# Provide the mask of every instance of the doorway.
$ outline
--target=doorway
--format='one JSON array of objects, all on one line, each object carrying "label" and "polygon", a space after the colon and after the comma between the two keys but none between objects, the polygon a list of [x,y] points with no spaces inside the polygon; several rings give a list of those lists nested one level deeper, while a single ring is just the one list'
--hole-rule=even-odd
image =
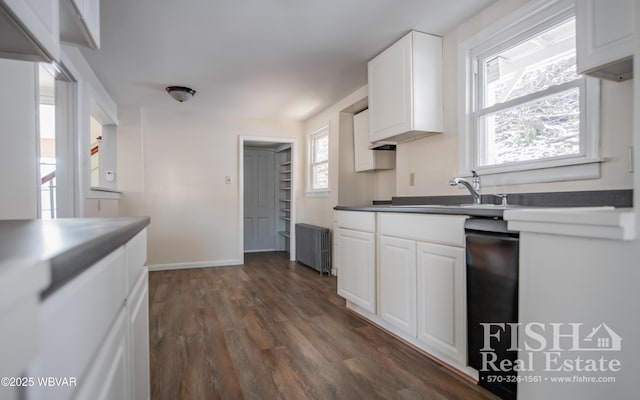
[{"label": "doorway", "polygon": [[43,219],[52,219],[62,217],[73,217],[77,215],[77,186],[76,139],[73,120],[76,116],[75,95],[77,88],[75,80],[63,65],[39,63],[38,68],[38,138],[37,155],[39,167],[38,184],[40,186],[38,202],[38,216]]},{"label": "doorway", "polygon": [[295,140],[287,138],[247,137],[240,137],[239,148],[239,198],[240,256],[243,260],[245,252],[276,251],[288,251],[291,260],[295,260],[295,233],[293,228],[295,221],[294,161]]},{"label": "doorway", "polygon": [[244,153],[244,240],[245,252],[275,251],[276,238],[275,221],[277,217],[276,210],[276,178],[275,152],[274,148],[252,147],[245,144]]}]

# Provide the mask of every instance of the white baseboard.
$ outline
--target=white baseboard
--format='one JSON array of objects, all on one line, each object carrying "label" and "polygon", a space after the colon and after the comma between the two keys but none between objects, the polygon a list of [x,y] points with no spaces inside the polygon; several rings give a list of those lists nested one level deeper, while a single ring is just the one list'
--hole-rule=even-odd
[{"label": "white baseboard", "polygon": [[184,269],[199,268],[218,267],[227,266],[233,266],[242,265],[244,261],[237,259],[231,259],[227,260],[204,261],[185,263],[161,264],[149,265],[147,269],[151,272],[153,271],[172,270]]},{"label": "white baseboard", "polygon": [[251,253],[268,252],[272,252],[279,251],[274,248],[270,248],[272,249],[266,249],[250,250],[246,250],[243,252],[247,253]]}]

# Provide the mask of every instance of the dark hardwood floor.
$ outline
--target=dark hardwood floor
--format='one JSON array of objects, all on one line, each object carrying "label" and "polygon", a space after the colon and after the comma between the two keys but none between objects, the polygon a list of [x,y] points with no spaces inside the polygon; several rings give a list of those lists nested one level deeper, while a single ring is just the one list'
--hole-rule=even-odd
[{"label": "dark hardwood floor", "polygon": [[460,377],[346,310],[343,299],[336,296],[336,277],[320,277],[316,271],[296,263],[288,262],[286,253],[257,253],[245,255],[245,266],[224,267],[154,272],[150,273],[151,400],[211,399],[494,399],[491,394]]}]

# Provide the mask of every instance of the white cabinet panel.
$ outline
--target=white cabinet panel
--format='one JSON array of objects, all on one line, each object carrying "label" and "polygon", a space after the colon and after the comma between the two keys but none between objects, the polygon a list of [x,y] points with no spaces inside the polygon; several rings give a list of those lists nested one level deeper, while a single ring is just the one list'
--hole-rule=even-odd
[{"label": "white cabinet panel", "polygon": [[73,398],[78,400],[89,399],[102,400],[125,399],[129,399],[127,388],[128,379],[127,377],[128,371],[126,360],[125,323],[126,319],[124,310],[122,310],[115,322],[111,328],[104,343],[100,349],[95,360],[85,376],[80,380],[78,389]]},{"label": "white cabinet panel", "polygon": [[634,31],[635,0],[581,0],[576,2],[576,19],[577,69],[579,73],[585,73],[602,78],[616,80],[623,80],[632,77],[632,62]]},{"label": "white cabinet panel", "polygon": [[143,268],[133,290],[127,299],[128,331],[127,335],[128,339],[128,364],[131,378],[130,387],[130,398],[137,400],[150,400],[149,362],[149,314],[148,291],[148,273],[147,268]]},{"label": "white cabinet panel", "polygon": [[465,254],[464,249],[427,243],[417,242],[417,287],[418,309],[418,339],[424,342],[429,348],[449,357],[462,365],[466,365],[466,331]]},{"label": "white cabinet panel", "polygon": [[338,248],[338,294],[357,305],[372,313],[376,313],[376,290],[375,237],[374,233],[349,230],[340,228],[337,232],[336,236],[339,243]]},{"label": "white cabinet panel", "polygon": [[415,214],[388,213],[380,213],[380,233],[384,235],[451,245],[464,247],[464,223],[467,217],[465,216]]},{"label": "white cabinet panel", "polygon": [[59,60],[60,56],[59,25],[59,1],[27,0],[0,0],[0,57],[32,61],[42,61],[49,62],[53,60]]},{"label": "white cabinet panel", "polygon": [[61,40],[67,43],[84,46],[93,49],[100,49],[100,0],[61,0],[60,19],[60,36]]},{"label": "white cabinet panel", "polygon": [[416,332],[416,241],[382,236],[380,240],[380,296],[381,318],[408,334],[415,336]]},{"label": "white cabinet panel", "polygon": [[403,141],[443,131],[442,74],[442,41],[440,37],[412,31],[373,59],[368,64],[368,82],[370,119],[369,142],[388,141]]},{"label": "white cabinet panel", "polygon": [[375,170],[386,170],[395,168],[395,151],[377,151],[369,149],[369,110],[365,110],[353,116],[354,152],[354,167],[356,172],[370,171]]},{"label": "white cabinet panel", "polygon": [[125,244],[125,248],[127,260],[127,291],[131,291],[133,288],[144,267],[147,255],[146,249],[147,239],[147,232],[145,228],[133,238],[129,242]]},{"label": "white cabinet panel", "polygon": [[334,216],[338,227],[368,232],[375,232],[376,226],[376,218],[375,213],[371,212],[345,211],[335,211]]},{"label": "white cabinet panel", "polygon": [[[124,247],[120,247],[85,271],[45,300],[41,307],[41,315],[40,352],[29,371],[29,376],[54,376],[81,377],[89,366],[111,325],[123,306],[126,297],[125,284],[125,256]],[[48,387],[35,387],[29,388],[29,399],[45,399],[50,400],[70,398],[75,388],[70,386]]]}]

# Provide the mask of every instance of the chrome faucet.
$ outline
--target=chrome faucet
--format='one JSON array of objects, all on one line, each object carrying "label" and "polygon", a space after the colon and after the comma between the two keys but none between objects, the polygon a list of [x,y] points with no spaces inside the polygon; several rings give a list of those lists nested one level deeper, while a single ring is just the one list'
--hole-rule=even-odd
[{"label": "chrome faucet", "polygon": [[472,195],[474,204],[481,204],[481,184],[480,177],[474,169],[472,172],[472,183],[470,184],[468,180],[461,177],[455,177],[450,180],[449,184],[452,186],[456,186],[460,184],[466,187]]}]

